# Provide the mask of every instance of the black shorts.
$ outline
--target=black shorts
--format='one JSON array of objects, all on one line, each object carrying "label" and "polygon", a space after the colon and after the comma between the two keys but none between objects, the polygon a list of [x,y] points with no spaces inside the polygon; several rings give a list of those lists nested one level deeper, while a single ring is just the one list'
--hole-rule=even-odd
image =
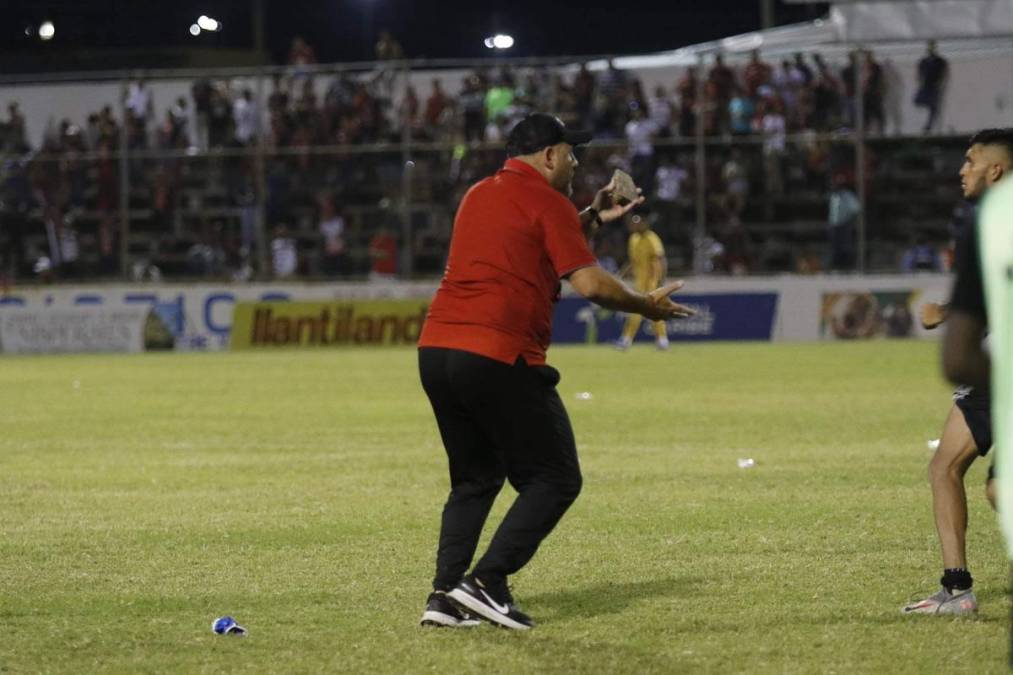
[{"label": "black shorts", "polygon": [[989,393],[975,389],[967,388],[956,391],[954,398],[954,404],[959,408],[972,435],[979,454],[985,456],[993,445],[991,415],[991,401]]}]

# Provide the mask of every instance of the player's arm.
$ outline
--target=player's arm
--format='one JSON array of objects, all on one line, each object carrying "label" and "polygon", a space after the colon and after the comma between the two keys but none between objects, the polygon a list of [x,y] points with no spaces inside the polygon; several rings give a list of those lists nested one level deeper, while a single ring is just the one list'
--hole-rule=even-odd
[{"label": "player's arm", "polygon": [[945,375],[952,383],[980,387],[988,387],[991,367],[989,354],[982,348],[986,332],[986,327],[979,317],[958,310],[951,313],[947,320],[943,343],[943,369]]},{"label": "player's arm", "polygon": [[609,309],[638,313],[651,320],[686,317],[696,313],[690,308],[673,302],[668,296],[683,286],[683,281],[676,281],[647,293],[640,293],[632,290],[618,279],[597,265],[591,265],[574,271],[568,277],[569,282],[580,295],[597,304]]}]

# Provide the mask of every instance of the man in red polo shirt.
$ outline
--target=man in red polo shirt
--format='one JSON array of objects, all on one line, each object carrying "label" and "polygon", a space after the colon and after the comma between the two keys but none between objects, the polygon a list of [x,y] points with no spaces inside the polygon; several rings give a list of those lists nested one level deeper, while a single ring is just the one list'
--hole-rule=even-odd
[{"label": "man in red polo shirt", "polygon": [[[418,344],[421,381],[432,405],[449,460],[451,491],[443,511],[433,592],[429,597],[422,624],[452,626],[475,625],[477,616],[504,627],[525,630],[534,623],[515,606],[506,579],[524,567],[578,495],[582,481],[571,423],[555,388],[560,374],[544,363],[551,336],[552,309],[564,277],[583,296],[607,308],[638,313],[653,321],[690,315],[693,311],[668,299],[682,283],[678,281],[646,294],[633,291],[598,265],[586,239],[599,224],[620,218],[644,199],[622,206],[611,204],[611,184],[598,192],[592,205],[580,214],[569,199],[576,162],[572,147],[590,141],[589,133],[570,130],[554,116],[536,113],[520,121],[509,134],[506,147],[509,158],[501,170],[473,186],[463,198],[456,217],[445,275],[432,303]],[[496,497],[507,479],[519,494],[480,560],[467,575],[484,523]]]}]

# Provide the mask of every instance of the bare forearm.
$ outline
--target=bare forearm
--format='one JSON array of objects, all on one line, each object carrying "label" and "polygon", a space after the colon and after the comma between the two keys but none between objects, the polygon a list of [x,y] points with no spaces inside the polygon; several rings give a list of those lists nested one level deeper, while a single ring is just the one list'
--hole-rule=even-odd
[{"label": "bare forearm", "polygon": [[570,276],[570,282],[581,295],[591,301],[605,308],[627,312],[642,313],[649,310],[651,304],[647,295],[633,290],[621,281],[600,267],[596,266],[582,269]]}]

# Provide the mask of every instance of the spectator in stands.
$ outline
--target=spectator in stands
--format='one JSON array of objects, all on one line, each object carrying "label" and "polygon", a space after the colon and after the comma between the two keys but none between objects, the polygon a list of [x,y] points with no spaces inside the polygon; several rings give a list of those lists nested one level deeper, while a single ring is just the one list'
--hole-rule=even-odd
[{"label": "spectator in stands", "polygon": [[195,118],[195,135],[192,140],[200,150],[206,150],[209,146],[209,123],[212,95],[214,88],[210,80],[202,77],[196,80],[191,87],[191,94],[194,102]]},{"label": "spectator in stands", "polygon": [[761,86],[770,84],[773,73],[773,69],[769,64],[762,60],[759,49],[754,49],[751,53],[750,61],[743,70],[743,81],[745,94],[750,98],[755,99],[758,95],[758,90]]},{"label": "spectator in stands", "polygon": [[405,88],[405,90],[398,107],[398,129],[403,131],[406,127],[414,137],[418,137],[422,126],[420,116],[420,104],[419,99],[414,87],[409,83]]},{"label": "spectator in stands", "polygon": [[812,95],[812,110],[810,121],[812,128],[818,131],[828,131],[836,127],[840,119],[839,112],[841,108],[841,85],[820,54],[815,54],[814,59],[817,69]]},{"label": "spectator in stands", "polygon": [[829,204],[828,229],[830,249],[828,269],[839,271],[850,270],[854,268],[856,257],[856,226],[861,210],[861,205],[851,186],[848,176],[843,172],[836,172],[832,178],[831,194]]},{"label": "spectator in stands", "polygon": [[233,117],[235,132],[235,139],[240,145],[245,146],[255,143],[259,130],[259,112],[257,104],[253,99],[253,93],[249,88],[245,88],[241,96],[237,98],[233,104]]},{"label": "spectator in stands", "polygon": [[627,74],[616,66],[614,60],[610,58],[607,63],[607,68],[601,73],[597,79],[596,91],[608,102],[622,101],[625,102],[628,87]]},{"label": "spectator in stands", "polygon": [[[509,72],[504,69],[500,74],[495,83],[486,91],[484,103],[485,107],[485,117],[488,125],[496,125],[502,122],[506,115],[507,111],[513,103],[514,97],[514,90],[512,78]],[[490,136],[490,126],[486,127],[486,137]]]},{"label": "spectator in stands", "polygon": [[302,37],[297,35],[292,39],[288,57],[288,64],[291,66],[296,66],[299,71],[301,66],[313,65],[317,62],[314,50]]},{"label": "spectator in stands", "polygon": [[745,91],[740,87],[736,86],[734,94],[729,104],[730,131],[734,135],[747,135],[752,133],[752,122],[755,110],[753,99],[747,95]]},{"label": "spectator in stands", "polygon": [[688,178],[688,172],[678,164],[674,156],[669,152],[660,155],[659,164],[655,172],[653,195],[655,199],[653,207],[657,216],[657,231],[667,239],[672,238],[680,222],[680,214],[681,208],[679,202],[682,192],[682,186]]},{"label": "spectator in stands", "polygon": [[742,159],[741,154],[738,148],[732,148],[729,159],[723,165],[721,174],[724,185],[724,193],[722,197],[722,206],[727,222],[733,222],[741,220],[741,214],[745,208],[750,186],[748,170]]},{"label": "spectator in stands", "polygon": [[289,99],[288,86],[286,81],[280,74],[276,73],[272,75],[272,90],[268,97],[268,111],[273,114],[287,112],[289,105]]},{"label": "spectator in stands", "polygon": [[25,152],[29,149],[27,141],[26,129],[24,116],[20,111],[18,102],[13,101],[8,104],[8,119],[3,126],[2,144],[0,142],[0,152],[5,152],[15,154],[19,154]]},{"label": "spectator in stands", "polygon": [[169,133],[169,137],[168,142],[171,147],[178,148],[186,148],[190,143],[188,127],[189,116],[187,108],[187,103],[185,97],[178,97],[175,103],[167,112],[167,117],[166,121],[169,126],[164,130]]},{"label": "spectator in stands", "polygon": [[726,272],[734,276],[743,276],[748,274],[752,265],[752,245],[748,232],[741,222],[737,218],[730,221],[721,233],[720,239],[723,250],[723,256],[720,267]]},{"label": "spectator in stands", "polygon": [[654,94],[648,101],[648,116],[654,127],[654,132],[657,138],[665,139],[671,137],[671,129],[674,112],[674,105],[672,101],[669,97],[664,87],[659,85],[654,89]]},{"label": "spectator in stands", "polygon": [[299,260],[296,240],[290,236],[288,228],[284,223],[276,226],[271,244],[271,252],[272,272],[275,279],[286,279],[295,275],[298,270]]},{"label": "spectator in stands", "polygon": [[719,53],[715,57],[715,62],[708,75],[709,111],[713,116],[713,133],[720,134],[728,134],[730,130],[728,107],[736,83],[734,73],[724,62],[723,55]]},{"label": "spectator in stands", "polygon": [[610,58],[607,69],[601,73],[597,79],[596,87],[597,95],[594,110],[593,128],[597,137],[603,139],[617,139],[622,138],[625,125],[628,119],[628,99],[630,88],[626,72],[616,67],[614,61]]},{"label": "spectator in stands", "polygon": [[885,84],[883,67],[876,61],[872,50],[865,50],[864,59],[862,81],[864,101],[863,100],[866,131],[870,133],[883,133],[885,124],[884,100],[885,92]]},{"label": "spectator in stands", "polygon": [[211,92],[208,113],[208,138],[210,147],[215,148],[224,147],[233,136],[231,132],[232,120],[232,107],[223,89],[219,87],[212,87]]},{"label": "spectator in stands", "polygon": [[480,142],[484,140],[486,123],[485,114],[485,94],[481,86],[480,81],[476,74],[468,77],[459,96],[459,101],[463,114],[463,123],[464,141],[469,142]]},{"label": "spectator in stands", "polygon": [[654,166],[654,149],[653,140],[656,128],[653,122],[646,117],[645,111],[641,106],[637,105],[631,109],[631,119],[626,125],[624,131],[628,146],[628,159],[635,184],[643,190],[645,194],[652,194],[653,190]]},{"label": "spectator in stands", "polygon": [[679,111],[678,132],[681,137],[693,137],[696,132],[696,107],[699,84],[695,67],[688,67],[676,86],[679,101]]},{"label": "spectator in stands", "polygon": [[806,63],[804,55],[800,52],[796,52],[794,55],[794,67],[802,76],[802,84],[805,86],[809,86],[813,84],[815,76],[812,68]]},{"label": "spectator in stands", "polygon": [[368,251],[371,261],[369,276],[370,281],[391,280],[396,279],[398,266],[397,262],[398,252],[396,239],[390,228],[384,222],[370,240],[368,246]]},{"label": "spectator in stands", "polygon": [[918,62],[918,87],[914,99],[914,104],[919,107],[926,108],[927,118],[923,128],[923,133],[929,133],[937,128],[939,108],[949,75],[949,65],[946,59],[938,54],[935,39],[927,42],[927,54]]},{"label": "spectator in stands", "polygon": [[938,249],[929,242],[923,234],[919,234],[915,237],[913,245],[903,252],[901,260],[901,270],[905,272],[925,271],[932,272],[943,271],[943,261]]},{"label": "spectator in stands", "polygon": [[587,67],[587,63],[582,63],[579,70],[574,79],[573,91],[575,110],[578,116],[580,129],[591,127],[594,98],[596,94],[596,84],[594,76]]},{"label": "spectator in stands", "polygon": [[[803,75],[789,60],[784,59],[777,70],[773,73],[772,83],[781,103],[780,109],[782,113],[789,113],[784,115],[786,123],[789,114],[797,109],[800,90],[803,85]],[[768,104],[767,109],[775,106]]]},{"label": "spectator in stands", "polygon": [[24,247],[24,239],[30,228],[29,213],[32,206],[31,190],[27,162],[21,159],[11,159],[4,162],[0,174],[0,232],[7,233],[6,251],[0,251],[2,263],[0,267],[0,277],[7,270],[11,276],[16,277],[23,271],[27,260]]},{"label": "spectator in stands", "polygon": [[432,82],[432,90],[426,102],[423,119],[426,132],[433,140],[443,140],[447,119],[453,110],[454,102],[443,90],[440,79],[434,78]]},{"label": "spectator in stands", "polygon": [[153,116],[154,107],[153,98],[143,79],[139,79],[130,85],[125,105],[130,117],[130,121],[139,128],[142,134],[146,133],[149,119]]},{"label": "spectator in stands", "polygon": [[857,51],[850,51],[848,55],[848,62],[841,72],[841,80],[843,92],[842,107],[843,124],[847,127],[853,128],[857,120],[857,102],[856,98],[857,86],[857,78],[860,72],[859,68]]},{"label": "spectator in stands", "polygon": [[392,35],[389,30],[381,30],[375,48],[375,53],[376,59],[380,61],[399,60],[404,58],[403,50],[400,44]]},{"label": "spectator in stands", "polygon": [[768,194],[773,195],[784,194],[784,158],[786,150],[786,122],[780,101],[776,99],[765,99],[760,101],[754,121],[754,130],[763,136],[763,149],[765,188]]},{"label": "spectator in stands", "polygon": [[321,259],[321,270],[325,276],[331,278],[347,275],[347,248],[345,238],[346,223],[338,207],[333,193],[325,191],[317,196],[319,230],[322,240],[323,249]]}]

